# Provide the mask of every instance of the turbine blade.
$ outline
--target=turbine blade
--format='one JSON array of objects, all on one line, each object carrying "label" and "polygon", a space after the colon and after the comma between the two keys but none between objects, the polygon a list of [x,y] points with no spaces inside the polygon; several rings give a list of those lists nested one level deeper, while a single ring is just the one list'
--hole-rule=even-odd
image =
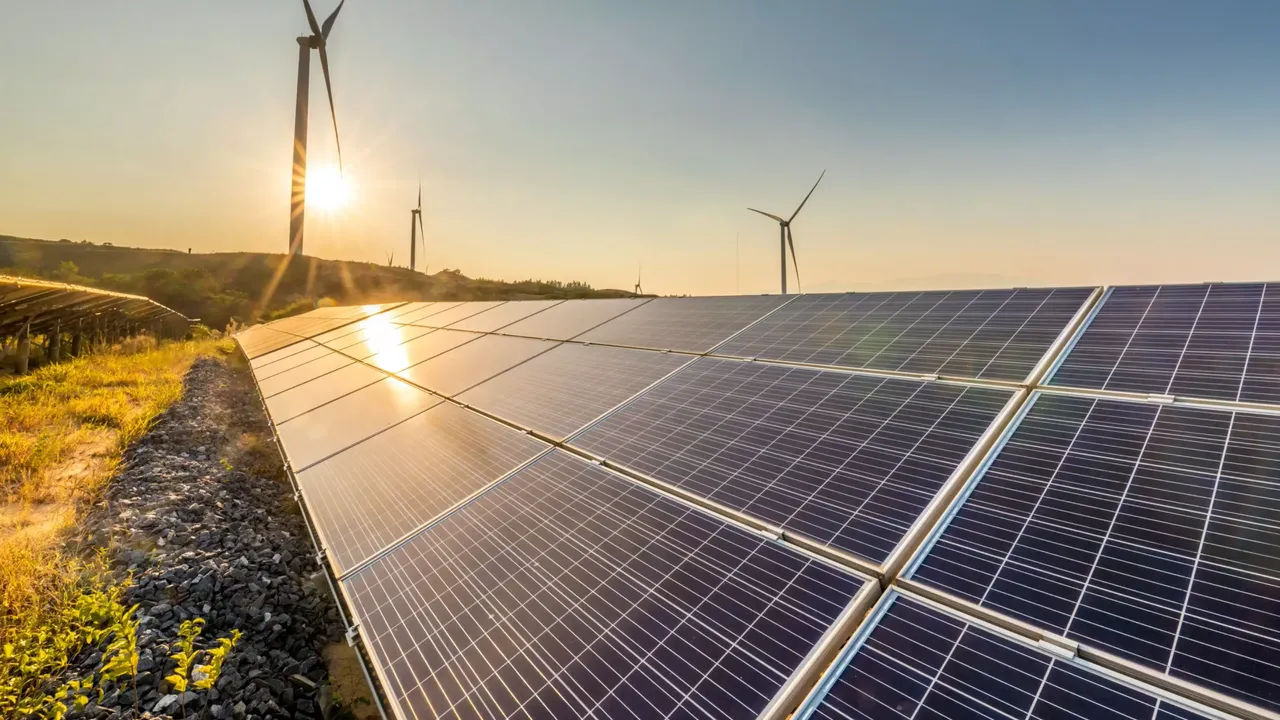
[{"label": "turbine blade", "polygon": [[321,30],[317,22],[309,0],[303,0],[304,6],[308,21],[309,27],[313,35],[321,35]]},{"label": "turbine blade", "polygon": [[339,4],[327,19],[323,23],[319,33],[323,39],[327,39],[338,14],[346,0],[340,0]]},{"label": "turbine blade", "polygon": [[772,219],[780,223],[785,223],[786,221],[779,217],[770,213],[769,213],[752,208],[746,208],[750,211],[763,215]]},{"label": "turbine blade", "polygon": [[419,238],[421,243],[424,263],[423,262],[424,272],[426,266],[425,262],[426,254],[425,231],[423,224],[421,211],[417,215],[417,219],[420,232],[419,233]]},{"label": "turbine blade", "polygon": [[796,217],[807,202],[807,201],[822,179],[825,175],[825,168],[814,185],[796,210],[788,220],[788,223]]},{"label": "turbine blade", "polygon": [[320,40],[318,49],[329,102],[335,135],[335,144],[337,149],[337,153],[340,177],[342,173],[342,160],[340,143],[336,118],[336,113],[331,86],[325,42]]},{"label": "turbine blade", "polygon": [[420,214],[422,202],[422,192],[421,183],[419,183],[418,189],[418,193],[417,208]]},{"label": "turbine blade", "polygon": [[787,238],[791,253],[792,259],[792,264],[795,270],[796,277],[797,289],[799,292],[803,292],[801,284],[800,277],[792,233],[789,225],[787,228]]}]

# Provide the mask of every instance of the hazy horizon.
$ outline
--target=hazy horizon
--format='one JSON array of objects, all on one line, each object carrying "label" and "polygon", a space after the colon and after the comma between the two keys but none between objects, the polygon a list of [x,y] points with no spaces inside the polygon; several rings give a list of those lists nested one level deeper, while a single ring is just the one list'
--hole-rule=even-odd
[{"label": "hazy horizon", "polygon": [[[455,268],[472,277],[555,279],[630,290],[642,262],[644,291],[669,295],[778,292],[777,227],[746,206],[788,216],[824,167],[829,172],[794,226],[804,291],[1267,279],[1265,268],[1280,263],[1280,87],[1276,83],[1280,5],[1265,2],[969,3],[720,2],[699,4],[475,3],[352,2],[344,7],[331,36],[330,59],[351,202],[343,211],[308,210],[307,251],[320,257],[384,263],[388,250],[403,264],[418,177],[423,180],[428,269]],[[307,26],[300,2],[177,5],[154,0],[110,4],[76,1],[15,6],[0,29],[0,86],[9,102],[0,125],[0,234],[185,250],[281,252],[286,248],[289,158],[298,37]],[[333,145],[318,63],[312,61],[311,168],[333,164]],[[316,0],[316,13],[325,17],[337,2]]]}]

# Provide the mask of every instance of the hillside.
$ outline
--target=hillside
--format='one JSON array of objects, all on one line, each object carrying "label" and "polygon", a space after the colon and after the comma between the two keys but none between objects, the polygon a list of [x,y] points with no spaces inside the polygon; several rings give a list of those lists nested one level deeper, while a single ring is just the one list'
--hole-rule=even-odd
[{"label": "hillside", "polygon": [[515,282],[469,278],[456,271],[444,270],[431,275],[368,263],[327,260],[309,257],[289,259],[283,254],[253,253],[222,253],[190,254],[174,250],[141,249],[66,240],[49,241],[0,235],[0,273],[40,277],[145,295],[213,328],[222,328],[233,319],[242,323],[277,317],[312,308],[321,300],[344,304],[415,300],[455,300],[624,297],[632,294],[621,290],[597,290],[584,283],[530,280]]}]

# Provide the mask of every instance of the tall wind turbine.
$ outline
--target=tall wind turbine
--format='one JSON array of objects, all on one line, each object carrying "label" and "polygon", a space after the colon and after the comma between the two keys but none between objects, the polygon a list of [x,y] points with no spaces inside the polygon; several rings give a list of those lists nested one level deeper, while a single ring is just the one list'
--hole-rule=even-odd
[{"label": "tall wind turbine", "polygon": [[421,184],[419,184],[418,193],[418,200],[417,207],[411,210],[411,234],[410,257],[410,270],[416,270],[416,261],[417,233],[421,228],[421,230],[425,261],[425,230],[422,226],[422,211]]},{"label": "tall wind turbine", "polygon": [[812,188],[789,218],[785,219],[775,215],[752,208],[747,209],[779,222],[780,227],[781,271],[781,294],[785,295],[787,291],[787,248],[790,247],[793,262],[797,278],[797,289],[800,289],[800,280],[793,239],[791,231],[791,224],[802,209],[811,195],[825,175],[825,168]]},{"label": "tall wind turbine", "polygon": [[326,51],[327,39],[337,16],[345,0],[341,0],[331,15],[319,26],[308,0],[303,0],[311,35],[298,37],[299,56],[293,152],[289,254],[303,254],[303,237],[305,206],[310,55],[312,49],[318,50],[332,116],[338,157],[339,170],[341,174],[341,153]]},{"label": "tall wind turbine", "polygon": [[643,291],[641,285],[641,276],[642,266],[638,264],[637,281],[634,287],[633,294],[637,295],[641,295]]}]

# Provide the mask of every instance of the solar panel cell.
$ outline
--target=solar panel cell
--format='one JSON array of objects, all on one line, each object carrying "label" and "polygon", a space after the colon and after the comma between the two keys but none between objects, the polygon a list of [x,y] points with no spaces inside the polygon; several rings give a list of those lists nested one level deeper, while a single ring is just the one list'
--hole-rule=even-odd
[{"label": "solar panel cell", "polygon": [[361,623],[362,634],[385,673],[387,689],[404,716],[451,718],[568,717],[666,717],[755,718],[864,583],[863,579],[816,562],[560,452],[546,456],[343,582]]},{"label": "solar panel cell", "polygon": [[717,354],[836,366],[1015,381],[1026,378],[1092,292],[1087,288],[801,295],[716,350]]},{"label": "solar panel cell", "polygon": [[887,608],[848,650],[846,664],[804,719],[931,718],[937,720],[967,720],[972,718],[1021,720],[1065,718],[1096,720],[1208,720],[1210,711],[1184,706],[1118,681],[1081,664],[1064,661],[1034,647],[895,592],[886,598]]},{"label": "solar panel cell", "polygon": [[648,299],[617,298],[613,299],[569,300],[503,328],[501,333],[537,338],[567,340],[648,302]]},{"label": "solar panel cell", "polygon": [[352,364],[354,360],[341,354],[328,350],[320,356],[276,374],[264,374],[258,381],[259,390],[264,397],[268,398],[292,388]]},{"label": "solar panel cell", "polygon": [[343,573],[462,500],[544,451],[547,446],[532,438],[453,405],[443,404],[431,408],[299,473],[297,477],[310,512],[336,568]]},{"label": "solar panel cell", "polygon": [[277,432],[291,465],[296,471],[300,471],[314,463],[440,402],[439,398],[394,378],[386,378],[325,405],[281,423],[277,427]]},{"label": "solar panel cell", "polygon": [[572,444],[606,459],[876,563],[883,562],[1012,395],[1009,391],[707,358],[702,358],[571,440]]},{"label": "solar panel cell", "polygon": [[1272,709],[1280,708],[1280,600],[1275,600],[1280,581],[1280,417],[1102,399],[1043,395],[1035,403],[911,576],[987,606],[1171,674]]},{"label": "solar panel cell", "polygon": [[[457,394],[506,370],[554,347],[556,343],[526,338],[484,335],[455,349],[405,369],[397,374],[413,383],[445,395]],[[460,335],[468,334],[453,331],[439,330]]]},{"label": "solar panel cell", "polygon": [[265,402],[273,422],[277,425],[308,411],[383,379],[386,375],[371,367],[358,363],[351,363],[336,370],[267,397]]},{"label": "solar panel cell", "polygon": [[589,346],[565,343],[461,394],[458,399],[516,423],[558,439],[563,439],[633,395],[691,360],[690,356],[601,346]]},{"label": "solar panel cell", "polygon": [[657,298],[579,336],[577,340],[628,346],[696,352],[708,352],[731,336],[789,300],[787,296],[738,296],[734,297]]},{"label": "solar panel cell", "polygon": [[495,331],[529,316],[542,312],[562,302],[561,300],[535,300],[531,301],[513,301],[502,304],[449,325],[451,329],[468,330],[478,332],[488,332]]},{"label": "solar panel cell", "polygon": [[454,323],[481,313],[492,308],[502,305],[506,301],[474,301],[472,302],[463,302],[416,319],[411,319],[407,316],[399,322],[439,328],[446,327]]}]

